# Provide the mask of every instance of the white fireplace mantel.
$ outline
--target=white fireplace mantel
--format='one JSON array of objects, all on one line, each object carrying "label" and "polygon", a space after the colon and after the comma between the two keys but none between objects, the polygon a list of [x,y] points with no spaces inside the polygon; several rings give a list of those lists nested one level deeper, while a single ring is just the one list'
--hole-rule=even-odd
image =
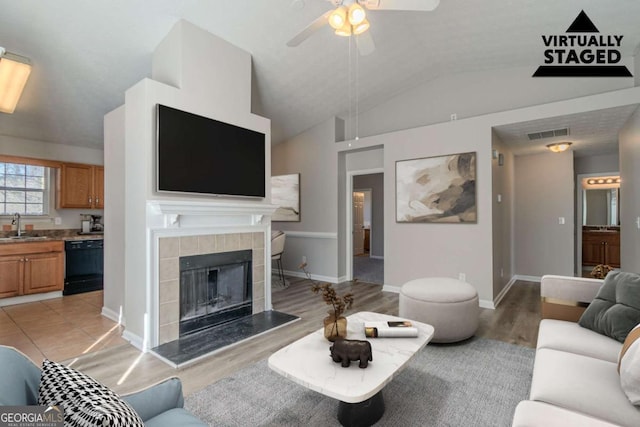
[{"label": "white fireplace mantel", "polygon": [[[176,228],[188,226],[194,221],[190,221],[187,217],[207,217],[218,225],[228,224],[233,225],[243,224],[248,225],[260,224],[265,216],[271,216],[278,206],[262,203],[255,203],[219,201],[163,200],[148,200],[147,207],[148,224],[152,228]],[[202,221],[194,219],[196,224],[202,225]]]}]

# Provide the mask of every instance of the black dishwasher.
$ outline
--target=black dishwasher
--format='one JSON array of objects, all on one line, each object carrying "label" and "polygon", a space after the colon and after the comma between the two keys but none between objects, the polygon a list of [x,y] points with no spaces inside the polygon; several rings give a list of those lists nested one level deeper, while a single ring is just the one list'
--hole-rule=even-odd
[{"label": "black dishwasher", "polygon": [[88,239],[86,240],[71,240],[65,242],[65,277],[63,295],[69,295],[103,289],[103,239]]}]

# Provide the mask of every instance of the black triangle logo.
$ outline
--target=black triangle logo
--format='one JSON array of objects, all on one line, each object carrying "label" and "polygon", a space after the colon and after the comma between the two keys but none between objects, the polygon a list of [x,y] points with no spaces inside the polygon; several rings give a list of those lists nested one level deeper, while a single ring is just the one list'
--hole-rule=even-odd
[{"label": "black triangle logo", "polygon": [[581,11],[577,17],[566,31],[568,33],[598,33],[600,32],[583,10]]}]

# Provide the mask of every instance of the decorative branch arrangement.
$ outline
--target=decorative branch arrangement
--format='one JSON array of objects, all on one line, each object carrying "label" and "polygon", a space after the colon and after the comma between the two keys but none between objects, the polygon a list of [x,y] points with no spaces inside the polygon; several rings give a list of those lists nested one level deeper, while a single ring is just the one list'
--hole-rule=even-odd
[{"label": "decorative branch arrangement", "polygon": [[309,273],[306,269],[307,263],[302,263],[299,267],[305,274],[312,283],[311,291],[315,294],[321,294],[323,301],[332,307],[332,309],[328,311],[330,321],[335,324],[335,330],[338,331],[338,320],[346,310],[351,308],[354,302],[354,297],[353,293],[347,293],[340,297],[330,283],[325,283],[321,284],[312,279]]}]

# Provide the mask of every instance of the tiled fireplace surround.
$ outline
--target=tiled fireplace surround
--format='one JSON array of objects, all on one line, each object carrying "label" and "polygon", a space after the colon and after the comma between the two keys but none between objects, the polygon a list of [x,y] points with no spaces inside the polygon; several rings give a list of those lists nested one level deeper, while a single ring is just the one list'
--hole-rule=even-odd
[{"label": "tiled fireplace surround", "polygon": [[179,335],[179,257],[186,256],[208,254],[251,249],[252,253],[252,278],[253,314],[264,311],[265,304],[265,249],[264,232],[245,232],[241,233],[215,234],[169,237],[159,237],[159,316],[158,345],[178,339]]},{"label": "tiled fireplace surround", "polygon": [[151,297],[150,318],[150,348],[179,339],[179,257],[242,250],[252,250],[252,313],[256,314],[271,309],[270,293],[270,265],[265,264],[270,250],[270,241],[265,238],[271,234],[270,218],[277,206],[264,203],[221,201],[147,200],[147,230],[151,239],[147,258],[148,266],[154,271],[146,293]]}]

